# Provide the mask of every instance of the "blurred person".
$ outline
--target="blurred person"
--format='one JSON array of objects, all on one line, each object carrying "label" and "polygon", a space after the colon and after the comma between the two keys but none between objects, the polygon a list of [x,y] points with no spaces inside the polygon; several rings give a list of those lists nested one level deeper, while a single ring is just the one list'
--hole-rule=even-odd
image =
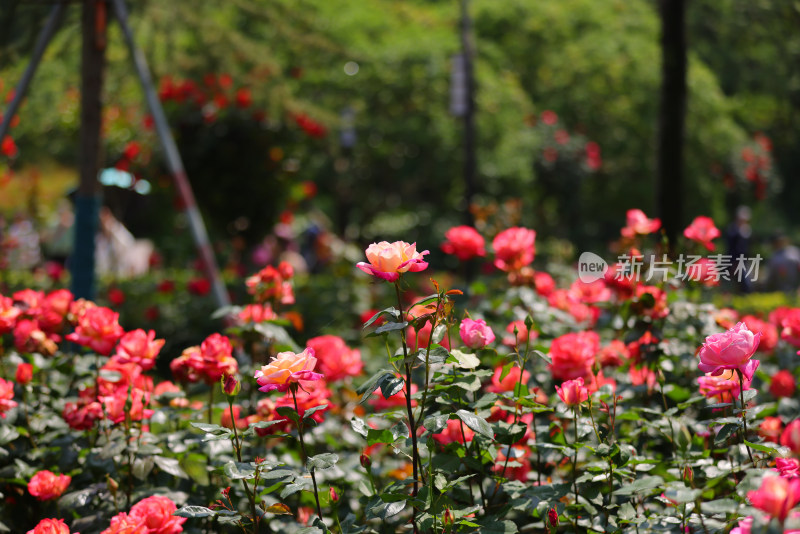
[{"label": "blurred person", "polygon": [[74,242],[74,213],[70,203],[63,199],[58,206],[57,213],[42,237],[43,244],[47,258],[58,263],[62,266],[66,266],[66,262],[72,250]]},{"label": "blurred person", "polygon": [[785,234],[778,232],[773,240],[774,253],[767,264],[768,270],[768,275],[765,288],[768,291],[796,292],[800,283],[800,249],[790,244],[788,237]]},{"label": "blurred person", "polygon": [[749,253],[752,230],[750,225],[751,211],[749,207],[745,206],[739,206],[736,211],[736,215],[734,221],[726,228],[725,235],[727,247],[727,253],[731,258],[731,266],[728,273],[730,278],[738,287],[741,292],[748,293],[752,291],[752,282],[747,275],[739,277],[735,271],[738,264],[738,258],[742,256],[747,259]]},{"label": "blurred person", "polygon": [[8,261],[10,269],[29,270],[40,264],[41,256],[40,239],[31,219],[25,214],[21,212],[17,212],[14,217],[14,221],[8,229],[7,235],[8,257]]},{"label": "blurred person", "polygon": [[115,217],[110,209],[104,206],[99,213],[100,226],[96,239],[95,261],[97,273],[101,275],[109,274],[119,278],[138,276],[146,273],[149,269],[150,259],[154,251],[152,243],[148,240],[136,239],[126,227]]}]

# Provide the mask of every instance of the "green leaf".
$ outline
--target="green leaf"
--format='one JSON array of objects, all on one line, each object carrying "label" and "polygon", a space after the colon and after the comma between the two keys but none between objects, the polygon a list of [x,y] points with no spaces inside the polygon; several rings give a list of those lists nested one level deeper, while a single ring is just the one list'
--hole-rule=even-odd
[{"label": "green leaf", "polygon": [[304,412],[303,419],[305,419],[310,418],[313,414],[328,407],[327,403],[322,405],[316,406],[309,409]]},{"label": "green leaf", "polygon": [[418,360],[423,363],[427,362],[430,364],[444,364],[450,355],[446,348],[436,345],[429,350],[425,349],[419,351]]},{"label": "green leaf", "polygon": [[359,434],[366,438],[368,437],[369,428],[366,424],[365,421],[357,417],[353,417],[351,420],[351,426],[354,431]]},{"label": "green leaf", "polygon": [[395,307],[390,307],[385,309],[378,312],[369,319],[363,326],[364,329],[370,326],[381,317],[387,315],[395,320],[400,318],[400,313]]},{"label": "green leaf", "polygon": [[395,378],[394,372],[386,369],[382,369],[376,373],[368,380],[357,389],[357,393],[361,395],[360,403],[364,403],[377,388],[381,385],[383,381],[391,378]]},{"label": "green leaf", "polygon": [[215,515],[214,511],[208,508],[200,506],[183,506],[172,514],[179,517],[190,518],[197,518],[210,517]]},{"label": "green leaf", "polygon": [[437,434],[443,430],[447,424],[447,420],[449,419],[450,414],[438,414],[429,416],[424,419],[423,424],[424,427],[433,434]]},{"label": "green leaf", "polygon": [[482,519],[476,522],[481,526],[479,531],[483,534],[513,534],[518,532],[516,525],[512,522],[508,520],[504,520],[500,521],[490,517]]},{"label": "green leaf", "polygon": [[473,369],[478,367],[481,363],[479,358],[475,355],[471,353],[466,353],[456,349],[450,351],[451,358],[448,360],[456,363],[457,367],[464,369]]},{"label": "green leaf", "polygon": [[282,416],[287,418],[297,424],[299,421],[299,417],[294,407],[288,406],[281,406],[276,408],[277,413]]},{"label": "green leaf", "polygon": [[757,443],[744,440],[744,443],[751,448],[774,456],[786,456],[790,452],[788,448],[784,447],[768,442],[761,442]]},{"label": "green leaf", "polygon": [[396,376],[392,376],[383,380],[380,385],[381,392],[384,398],[388,399],[402,390],[405,384],[404,380]]},{"label": "green leaf", "polygon": [[148,475],[154,466],[155,462],[153,456],[148,456],[143,458],[137,458],[134,460],[132,473],[137,479],[142,480],[146,479]]},{"label": "green leaf", "polygon": [[632,495],[641,492],[645,493],[654,489],[659,488],[664,485],[664,480],[659,476],[645,476],[645,477],[638,479],[631,483],[623,485],[623,486],[613,492],[614,495]]},{"label": "green leaf", "polygon": [[174,476],[181,478],[188,478],[188,476],[179,465],[179,461],[174,458],[168,458],[160,456],[155,456],[154,459],[157,466],[162,470]]},{"label": "green leaf", "polygon": [[705,514],[723,514],[734,513],[739,509],[739,505],[736,500],[724,498],[723,499],[719,499],[702,503],[701,511]]},{"label": "green leaf", "polygon": [[251,423],[248,427],[242,434],[242,436],[252,436],[256,434],[256,429],[260,429],[267,428],[271,426],[283,422],[280,420],[275,420],[271,421],[262,421]]},{"label": "green leaf", "polygon": [[456,416],[460,418],[470,429],[490,439],[494,439],[494,435],[491,427],[485,419],[475,414],[462,409],[456,412]]},{"label": "green leaf", "polygon": [[715,438],[714,441],[717,444],[724,443],[739,428],[739,423],[727,423],[720,429]]},{"label": "green leaf", "polygon": [[250,463],[230,461],[224,465],[223,470],[227,477],[235,480],[244,479],[254,479],[256,470],[254,465]]},{"label": "green leaf", "polygon": [[216,424],[200,423],[191,422],[191,425],[203,431],[212,436],[204,438],[204,441],[211,441],[221,439],[227,439],[231,437],[233,433],[231,429]]},{"label": "green leaf", "polygon": [[389,322],[380,326],[373,331],[366,335],[365,337],[375,337],[389,332],[401,330],[405,329],[409,324],[406,320],[402,322]]},{"label": "green leaf", "polygon": [[327,469],[335,465],[339,459],[338,455],[333,453],[322,453],[309,458],[308,459],[306,466],[309,471],[313,469]]}]

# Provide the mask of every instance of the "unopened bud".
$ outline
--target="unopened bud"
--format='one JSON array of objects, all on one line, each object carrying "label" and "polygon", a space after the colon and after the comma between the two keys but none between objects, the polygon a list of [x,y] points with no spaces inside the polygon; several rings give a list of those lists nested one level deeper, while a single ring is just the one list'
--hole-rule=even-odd
[{"label": "unopened bud", "polygon": [[107,475],[106,474],[107,487],[113,498],[114,497],[116,496],[119,485],[114,479]]},{"label": "unopened bud", "polygon": [[371,466],[371,461],[370,457],[366,454],[361,454],[360,457],[360,462],[362,467],[368,470]]},{"label": "unopened bud", "polygon": [[559,516],[557,511],[555,507],[548,509],[548,519],[549,523],[552,528],[556,528],[559,523]]},{"label": "unopened bud", "polygon": [[221,380],[223,392],[228,396],[234,396],[238,394],[241,388],[240,382],[232,375],[225,375]]},{"label": "unopened bud", "polygon": [[454,517],[450,509],[446,507],[443,517],[443,525],[446,527],[453,525],[454,521]]},{"label": "unopened bud", "polygon": [[693,481],[694,475],[693,470],[690,465],[686,465],[684,469],[683,478],[685,483],[690,483]]},{"label": "unopened bud", "polygon": [[334,488],[330,486],[329,490],[330,500],[332,503],[336,503],[339,501],[339,497]]}]

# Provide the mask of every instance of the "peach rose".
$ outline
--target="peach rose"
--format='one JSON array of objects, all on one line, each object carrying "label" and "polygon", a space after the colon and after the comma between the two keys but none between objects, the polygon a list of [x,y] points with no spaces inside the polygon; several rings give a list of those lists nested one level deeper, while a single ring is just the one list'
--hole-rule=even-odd
[{"label": "peach rose", "polygon": [[183,531],[182,525],[186,520],[186,518],[171,515],[178,509],[173,501],[165,496],[151,496],[140,501],[131,508],[129,515],[142,521],[148,530],[148,534],[176,534]]},{"label": "peach rose", "polygon": [[33,529],[28,531],[27,534],[70,534],[69,527],[65,524],[63,519],[44,518]]},{"label": "peach rose", "polygon": [[277,389],[280,393],[288,390],[291,384],[304,380],[318,380],[324,376],[313,371],[317,362],[314,350],[309,347],[300,353],[286,352],[280,353],[260,369],[256,371],[254,376],[260,386],[259,391],[268,392]]},{"label": "peach rose", "polygon": [[419,272],[425,270],[428,266],[423,257],[430,251],[417,252],[415,243],[411,244],[401,241],[391,243],[383,241],[369,245],[365,252],[369,263],[359,262],[356,266],[366,273],[391,282],[397,281],[402,273],[409,272]]},{"label": "peach rose", "polygon": [[588,399],[588,391],[584,384],[583,378],[579,378],[563,382],[561,386],[556,385],[555,388],[560,399],[569,407],[577,406]]}]

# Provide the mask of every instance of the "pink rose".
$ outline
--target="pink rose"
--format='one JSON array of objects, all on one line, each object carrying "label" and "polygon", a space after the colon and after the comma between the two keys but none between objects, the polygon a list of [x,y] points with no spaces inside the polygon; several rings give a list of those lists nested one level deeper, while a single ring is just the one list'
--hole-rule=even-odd
[{"label": "pink rose", "polygon": [[556,385],[555,388],[560,399],[569,407],[577,406],[588,399],[588,391],[584,384],[583,378],[579,378],[563,382],[561,386]]},{"label": "pink rose", "polygon": [[454,255],[461,261],[466,261],[478,256],[482,257],[486,255],[484,238],[473,227],[467,226],[456,226],[448,230],[445,234],[446,242],[441,245],[441,250],[447,254]]},{"label": "pink rose", "polygon": [[317,367],[327,380],[332,382],[344,379],[349,376],[357,376],[361,373],[363,366],[359,349],[350,349],[342,338],[332,335],[324,335],[309,339],[306,346],[312,348],[317,359]]},{"label": "pink rose", "polygon": [[551,364],[549,366],[554,380],[564,381],[578,378],[591,379],[592,375],[592,367],[600,348],[598,334],[590,331],[570,333],[557,337],[552,341],[550,349]]},{"label": "pink rose", "polygon": [[44,518],[33,529],[28,531],[27,534],[70,534],[69,527],[65,524],[63,519]]},{"label": "pink rose", "polygon": [[[739,398],[741,394],[742,386],[740,383],[738,374],[730,370],[719,375],[708,374],[704,376],[698,377],[699,392],[706,397],[721,403],[730,403]],[[744,389],[745,391],[750,389],[751,380],[744,376]]]},{"label": "pink rose", "polygon": [[544,297],[548,297],[556,288],[555,282],[551,275],[545,272],[537,271],[534,275],[534,287],[537,293]]},{"label": "pink rose", "polygon": [[710,373],[714,376],[721,375],[725,369],[735,369],[740,371],[748,380],[752,380],[753,375],[760,362],[751,358],[757,349],[761,335],[760,333],[754,334],[749,330],[743,322],[739,322],[732,328],[726,332],[707,337],[699,353],[700,358],[699,369],[705,373]]},{"label": "pink rose", "polygon": [[795,478],[800,476],[800,461],[795,458],[776,458],[776,466],[775,470],[779,472],[780,476],[787,478]]},{"label": "pink rose", "polygon": [[775,517],[782,523],[788,515],[790,510],[800,501],[800,478],[795,478],[789,479],[777,476],[766,476],[763,480],[759,490],[748,492],[747,497],[753,506],[770,515],[770,516]]},{"label": "pink rose", "polygon": [[495,336],[492,330],[483,319],[475,320],[467,318],[461,322],[459,329],[459,333],[462,340],[466,346],[472,349],[481,349],[491,343],[495,340]]},{"label": "pink rose", "polygon": [[116,355],[123,363],[128,362],[132,362],[137,364],[145,371],[154,367],[156,359],[161,349],[165,343],[165,339],[155,339],[155,332],[152,330],[146,332],[142,329],[137,329],[122,336],[117,347]]},{"label": "pink rose", "polygon": [[425,270],[428,266],[423,257],[430,251],[417,252],[415,243],[411,244],[401,241],[390,243],[384,241],[369,245],[365,252],[369,263],[359,262],[356,266],[366,273],[391,282],[397,281],[402,273],[409,272],[419,272]]},{"label": "pink rose", "polygon": [[301,380],[308,381],[321,379],[324,375],[313,372],[317,362],[314,349],[308,347],[300,353],[282,352],[272,358],[270,362],[255,372],[255,378],[260,386],[259,391],[268,392],[276,389],[280,392],[286,392],[291,385],[297,383]]},{"label": "pink rose", "polygon": [[513,272],[517,271],[533,262],[535,254],[535,245],[536,231],[521,227],[513,227],[500,232],[493,240],[492,245],[495,255],[494,265],[499,269],[508,272]]},{"label": "pink rose", "polygon": [[716,227],[712,219],[706,216],[697,216],[692,222],[683,232],[684,236],[701,244],[710,251],[714,251],[714,245],[711,241],[716,238],[720,237],[721,233]]},{"label": "pink rose", "polygon": [[17,383],[24,386],[31,382],[33,374],[33,366],[28,363],[20,363],[17,367],[15,375],[15,379]]},{"label": "pink rose", "polygon": [[67,475],[57,475],[47,470],[43,470],[36,473],[30,480],[28,484],[28,492],[38,500],[43,501],[54,499],[60,497],[71,482],[71,477]]},{"label": "pink rose", "polygon": [[5,412],[17,406],[17,402],[13,401],[14,393],[14,383],[0,378],[0,417],[5,419]]},{"label": "pink rose", "polygon": [[79,323],[74,332],[68,335],[67,339],[80,345],[88,347],[99,354],[109,356],[118,339],[125,333],[118,322],[119,314],[107,308],[96,306],[87,309],[79,319]]},{"label": "pink rose", "polygon": [[796,419],[785,426],[780,438],[780,444],[789,448],[796,454],[800,455],[800,419]]},{"label": "pink rose", "polygon": [[142,518],[130,515],[124,512],[120,512],[111,519],[110,526],[101,532],[101,534],[151,534],[148,528],[145,524]]},{"label": "pink rose", "polygon": [[14,306],[14,302],[11,298],[0,295],[0,334],[10,332],[14,328],[17,318],[21,313],[20,309]]},{"label": "pink rose", "polygon": [[786,397],[790,397],[794,394],[796,387],[795,379],[791,372],[784,370],[780,370],[772,376],[769,388],[770,393],[777,398]]},{"label": "pink rose", "polygon": [[142,520],[148,530],[148,534],[176,534],[183,531],[182,524],[187,520],[185,518],[172,515],[177,509],[175,503],[167,497],[163,496],[151,496],[140,501],[131,508],[129,516]]},{"label": "pink rose", "polygon": [[621,236],[630,238],[636,235],[646,235],[656,231],[662,226],[659,218],[649,219],[642,210],[636,209],[630,209],[626,215],[626,227],[622,228],[621,232]]},{"label": "pink rose", "polygon": [[786,312],[780,323],[782,327],[781,336],[785,341],[798,348],[800,348],[800,309],[795,308]]}]

